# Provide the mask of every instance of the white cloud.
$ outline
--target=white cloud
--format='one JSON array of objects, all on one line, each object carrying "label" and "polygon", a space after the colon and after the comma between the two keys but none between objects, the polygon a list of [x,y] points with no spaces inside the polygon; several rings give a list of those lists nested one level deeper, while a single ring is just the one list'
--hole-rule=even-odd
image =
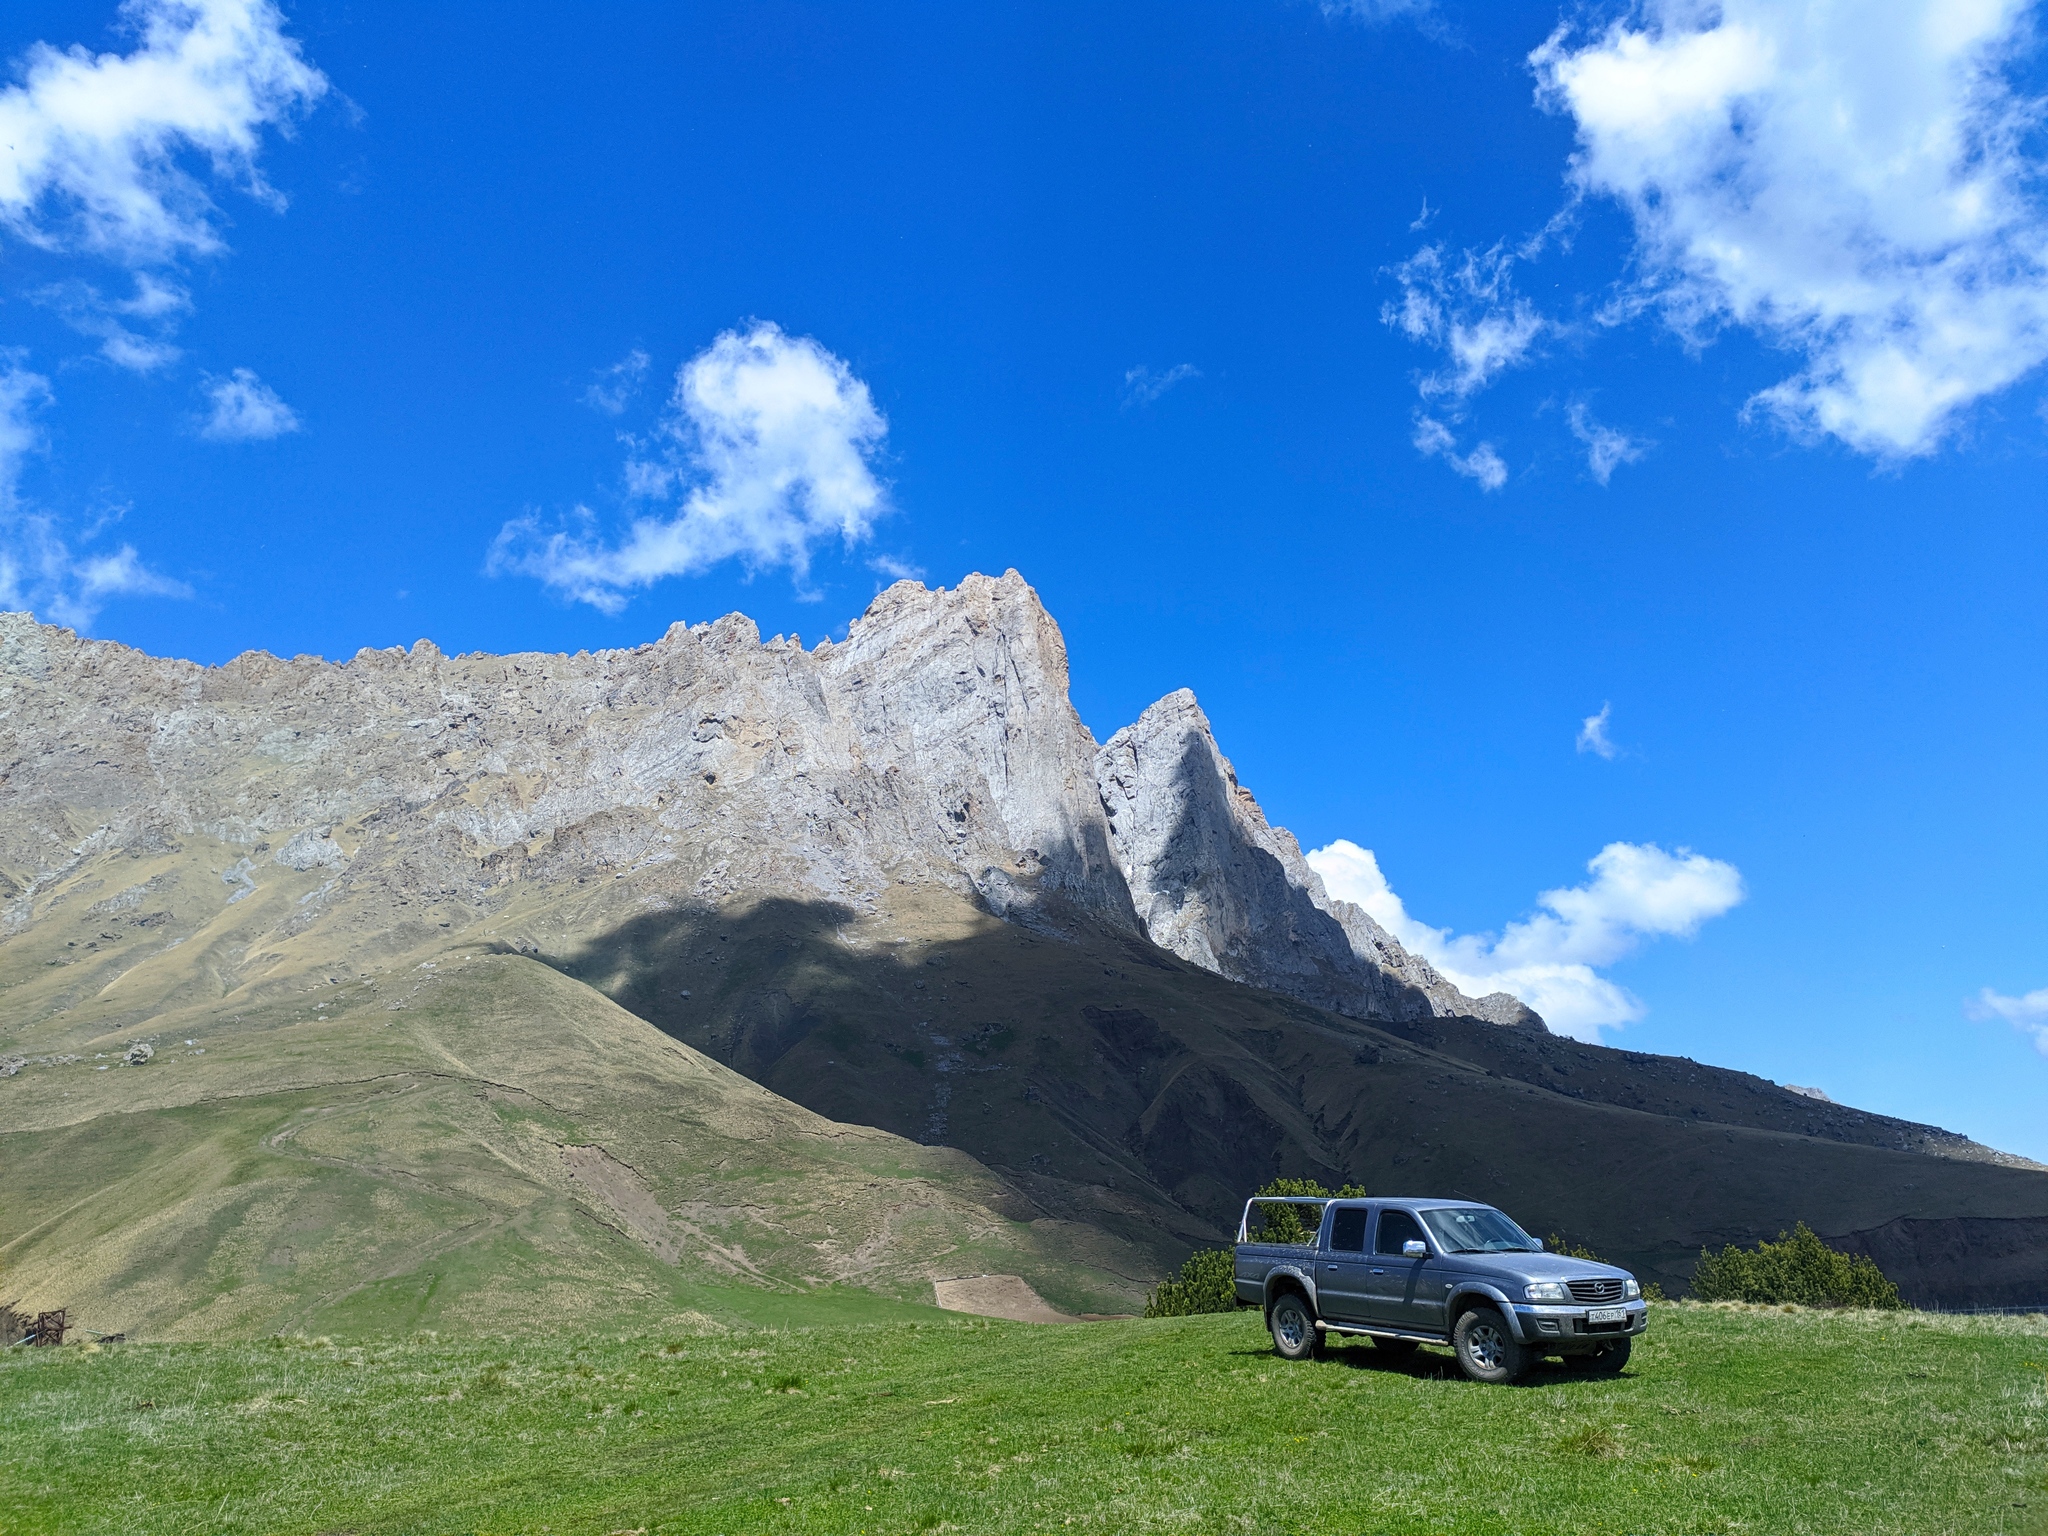
[{"label": "white cloud", "polygon": [[2033,1036],[2035,1045],[2044,1055],[2048,1055],[2048,988],[2038,989],[2020,996],[2007,996],[1987,987],[1980,992],[1979,997],[1966,1005],[1967,1012],[1973,1017],[1982,1019],[2001,1018]]},{"label": "white cloud", "polygon": [[1704,340],[1716,325],[1736,323],[1801,356],[1804,366],[1751,402],[1799,435],[1831,434],[1857,451],[1889,458],[1933,452],[1970,404],[2015,382],[2048,358],[2048,218],[2033,157],[2045,104],[2016,92],[2005,71],[2032,42],[2031,0],[1720,0],[1646,0],[1629,16],[1578,48],[1564,27],[1531,55],[1542,101],[1574,119],[1580,144],[1569,173],[1578,193],[1616,198],[1633,217],[1640,294],[1691,340]]},{"label": "white cloud", "polygon": [[207,380],[206,392],[211,410],[199,429],[200,435],[212,441],[235,442],[267,440],[299,431],[302,425],[293,410],[250,369],[236,368],[230,377]]},{"label": "white cloud", "polygon": [[865,384],[841,360],[809,338],[788,336],[772,323],[756,322],[746,332],[728,331],[679,370],[669,410],[650,445],[636,443],[626,471],[634,495],[661,499],[687,489],[675,516],[638,518],[622,544],[606,544],[583,508],[570,527],[548,532],[532,517],[507,522],[494,544],[486,568],[534,575],[564,595],[617,613],[633,591],[669,576],[692,574],[734,557],[757,569],[786,565],[801,581],[816,543],[835,536],[850,545],[865,538],[887,503],[870,465],[888,429]]},{"label": "white cloud", "polygon": [[1391,271],[1402,288],[1401,300],[1383,305],[1380,319],[1414,341],[1442,350],[1450,361],[1450,369],[1422,377],[1419,387],[1425,399],[1444,397],[1460,402],[1495,380],[1502,372],[1523,362],[1551,326],[1514,288],[1512,274],[1515,256],[1498,246],[1483,252],[1465,251],[1453,262],[1442,245],[1429,245]]},{"label": "white cloud", "polygon": [[24,459],[40,445],[40,435],[32,417],[35,409],[50,398],[49,380],[19,365],[18,355],[0,354],[6,366],[0,373],[0,511],[14,511],[18,505],[18,483]]},{"label": "white cloud", "polygon": [[1468,454],[1459,453],[1455,435],[1446,423],[1427,415],[1418,415],[1412,440],[1416,448],[1426,456],[1442,457],[1455,472],[1478,482],[1484,491],[1497,491],[1504,485],[1508,477],[1507,466],[1491,443],[1482,441]]},{"label": "white cloud", "polygon": [[1320,8],[1325,17],[1337,21],[1351,21],[1372,25],[1381,25],[1404,20],[1410,22],[1425,36],[1441,42],[1455,41],[1456,33],[1439,15],[1433,0],[1320,0]]},{"label": "white cloud", "polygon": [[[86,282],[62,282],[37,294],[117,366],[143,373],[164,367],[181,355],[170,338],[191,300],[183,285],[149,270],[222,249],[215,208],[194,163],[275,208],[284,200],[265,184],[255,164],[266,128],[282,129],[329,88],[323,75],[304,61],[271,0],[126,0],[119,14],[135,45],[124,55],[34,43],[18,62],[18,83],[0,89],[0,229],[51,254],[95,256],[128,268],[136,284],[132,298],[114,300]],[[20,495],[22,462],[40,443],[32,412],[50,396],[46,380],[0,354],[0,602],[83,627],[114,594],[183,595],[185,588],[149,570],[128,544],[110,552],[90,550],[99,528],[76,535]],[[213,388],[214,411],[202,430],[213,436],[273,436],[298,425],[288,408],[244,369]]]},{"label": "white cloud", "polygon": [[1123,402],[1126,406],[1151,404],[1180,382],[1203,377],[1201,370],[1189,363],[1182,363],[1157,373],[1143,366],[1138,366],[1128,369],[1124,377]]},{"label": "white cloud", "polygon": [[[121,368],[148,373],[176,361],[183,354],[169,339],[180,316],[191,308],[190,295],[182,286],[146,272],[134,273],[135,296],[122,300],[109,300],[93,285],[77,281],[50,286],[31,296],[39,303],[55,311],[75,332],[99,339],[101,357]],[[130,321],[140,322],[157,334],[143,334],[131,328]]]},{"label": "white cloud", "polygon": [[34,611],[55,622],[81,628],[89,626],[108,597],[124,594],[187,595],[186,588],[145,568],[132,546],[125,544],[108,553],[77,553],[70,547],[54,519],[25,502],[19,486],[26,458],[42,444],[33,414],[50,396],[48,380],[10,361],[0,372],[0,609]]},{"label": "white cloud", "polygon": [[597,372],[593,381],[585,391],[583,400],[593,408],[607,415],[619,416],[641,387],[651,363],[650,354],[636,347],[619,362]]},{"label": "white cloud", "polygon": [[1332,896],[1358,904],[1405,946],[1422,956],[1469,996],[1505,991],[1519,997],[1562,1033],[1597,1041],[1600,1030],[1639,1020],[1646,1010],[1637,998],[1598,972],[1634,951],[1645,937],[1692,937],[1704,922],[1733,908],[1745,897],[1740,873],[1731,865],[1680,849],[1671,854],[1654,845],[1610,843],[1587,865],[1593,878],[1585,884],[1540,893],[1536,915],[1508,924],[1499,935],[1458,935],[1417,922],[1389,886],[1371,851],[1341,839],[1306,856]]},{"label": "white cloud", "polygon": [[211,204],[203,187],[177,164],[181,152],[204,155],[216,176],[240,182],[252,195],[277,203],[254,164],[264,128],[283,125],[328,89],[324,76],[304,61],[270,0],[128,0],[121,16],[138,37],[138,46],[125,56],[35,43],[23,58],[20,83],[0,91],[0,221],[24,239],[46,248],[86,250],[137,266],[220,248]]},{"label": "white cloud", "polygon": [[1608,726],[1611,716],[1611,703],[1604,703],[1600,711],[1584,719],[1576,740],[1577,751],[1582,754],[1589,752],[1611,762],[1617,755],[1618,749],[1608,735]]},{"label": "white cloud", "polygon": [[1325,16],[1374,23],[1425,15],[1433,10],[1433,0],[1321,0],[1320,7]]},{"label": "white cloud", "polygon": [[1613,471],[1622,464],[1637,462],[1643,457],[1648,445],[1595,421],[1584,402],[1574,401],[1567,409],[1568,424],[1572,433],[1587,449],[1589,470],[1600,485],[1609,485]]}]

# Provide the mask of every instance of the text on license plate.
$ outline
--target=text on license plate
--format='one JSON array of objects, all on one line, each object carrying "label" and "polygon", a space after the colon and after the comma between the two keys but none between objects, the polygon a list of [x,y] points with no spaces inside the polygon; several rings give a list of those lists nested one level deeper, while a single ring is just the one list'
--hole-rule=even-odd
[{"label": "text on license plate", "polygon": [[1586,1318],[1587,1324],[1611,1324],[1625,1321],[1627,1314],[1625,1308],[1596,1308],[1588,1311]]}]

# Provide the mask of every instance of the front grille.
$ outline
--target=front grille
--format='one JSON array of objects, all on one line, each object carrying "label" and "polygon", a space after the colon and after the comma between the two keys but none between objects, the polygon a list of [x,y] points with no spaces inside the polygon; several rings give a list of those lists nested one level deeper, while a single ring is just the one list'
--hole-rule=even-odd
[{"label": "front grille", "polygon": [[1569,1281],[1567,1287],[1576,1302],[1588,1304],[1603,1304],[1621,1301],[1623,1294],[1623,1282],[1618,1279],[1588,1279]]}]

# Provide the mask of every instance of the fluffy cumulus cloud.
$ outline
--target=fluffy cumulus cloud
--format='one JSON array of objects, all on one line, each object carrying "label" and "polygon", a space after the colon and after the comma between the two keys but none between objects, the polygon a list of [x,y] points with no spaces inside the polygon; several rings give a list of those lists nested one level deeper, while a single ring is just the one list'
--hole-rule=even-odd
[{"label": "fluffy cumulus cloud", "polygon": [[[271,0],[126,0],[120,18],[134,45],[124,54],[36,43],[18,61],[17,82],[0,89],[0,232],[51,255],[125,268],[132,292],[110,296],[94,283],[73,278],[29,295],[96,343],[105,362],[144,374],[173,365],[182,354],[170,338],[191,300],[173,274],[182,260],[222,249],[209,184],[233,184],[273,207],[283,204],[256,167],[263,134],[284,127],[329,89],[324,76],[305,61]],[[0,603],[83,628],[110,597],[125,594],[183,595],[185,588],[150,570],[130,545],[105,546],[106,515],[84,529],[31,502],[22,492],[23,463],[41,444],[35,413],[50,400],[49,383],[15,356],[0,357]],[[245,370],[215,384],[208,436],[273,436],[297,426],[290,410]]]},{"label": "fluffy cumulus cloud", "polygon": [[36,43],[23,59],[20,83],[0,91],[0,220],[19,237],[48,248],[86,250],[138,267],[219,248],[212,205],[203,185],[179,164],[181,155],[203,156],[215,177],[235,181],[260,198],[277,201],[255,166],[263,130],[281,125],[325,92],[328,83],[284,34],[281,14],[269,0],[129,0],[121,14],[138,39],[133,52],[97,54]]},{"label": "fluffy cumulus cloud", "polygon": [[237,442],[267,440],[299,431],[301,424],[295,412],[251,370],[238,367],[229,377],[208,379],[204,387],[210,410],[199,428],[200,435],[212,441]]},{"label": "fluffy cumulus cloud", "polygon": [[1691,852],[1620,842],[1607,845],[1589,862],[1587,883],[1540,893],[1535,914],[1507,925],[1498,935],[1458,935],[1414,920],[1389,885],[1371,851],[1341,839],[1306,856],[1332,896],[1358,904],[1411,951],[1420,954],[1469,996],[1508,991],[1539,1012],[1555,1030],[1594,1041],[1602,1030],[1638,1020],[1646,1012],[1640,1000],[1599,972],[1633,952],[1645,939],[1663,936],[1691,938],[1705,922],[1734,908],[1745,896],[1740,874],[1732,865]]},{"label": "fluffy cumulus cloud", "polygon": [[1613,198],[1629,211],[1637,237],[1635,306],[1654,305],[1687,337],[1701,340],[1720,324],[1745,326],[1799,357],[1799,369],[1752,403],[1799,435],[1830,434],[1858,451],[1891,459],[1935,450],[1969,404],[2010,385],[2048,358],[2048,226],[2036,137],[2045,105],[2014,90],[2008,67],[2032,41],[2029,0],[1720,0],[1650,0],[1587,40],[1563,28],[1531,56],[1542,100],[1574,120],[1579,144],[1569,174],[1580,194]]},{"label": "fluffy cumulus cloud", "polygon": [[2032,1036],[2036,1046],[2044,1055],[2048,1055],[2048,988],[2038,989],[2019,996],[2007,996],[1987,987],[1966,1007],[1971,1016],[1982,1019],[2003,1019]]},{"label": "fluffy cumulus cloud", "polygon": [[887,500],[871,466],[888,428],[867,387],[844,362],[810,338],[789,336],[770,322],[723,334],[679,370],[667,412],[648,440],[632,440],[626,487],[634,497],[676,504],[635,521],[623,540],[605,541],[584,508],[568,527],[547,530],[533,517],[507,523],[492,548],[488,569],[532,575],[567,597],[617,613],[634,591],[667,577],[696,573],[733,558],[755,569],[786,567],[803,581],[815,545],[836,538],[850,546],[866,538]]},{"label": "fluffy cumulus cloud", "polygon": [[50,398],[49,380],[22,367],[17,359],[6,359],[0,370],[0,610],[32,610],[47,619],[80,628],[88,626],[108,598],[122,594],[186,595],[184,587],[147,569],[133,548],[126,544],[96,552],[76,550],[53,519],[24,501],[20,483],[26,460],[41,446],[35,414]]}]

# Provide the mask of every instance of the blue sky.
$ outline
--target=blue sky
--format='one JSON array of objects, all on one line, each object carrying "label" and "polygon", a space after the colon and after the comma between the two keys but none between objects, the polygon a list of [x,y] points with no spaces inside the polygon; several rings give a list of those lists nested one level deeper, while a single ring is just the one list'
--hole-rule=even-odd
[{"label": "blue sky", "polygon": [[838,634],[890,574],[1023,570],[1066,628],[1082,717],[1103,737],[1176,686],[1197,691],[1247,784],[1342,886],[1474,981],[1505,978],[1607,1041],[1741,1067],[2048,1159],[2048,414],[2048,229],[2030,101],[2048,87],[2029,5],[1759,1],[1590,9],[1470,4],[573,7],[21,3],[0,22],[0,348],[0,598],[111,639],[211,662],[251,648],[332,656],[427,636],[449,651],[625,646],[738,607],[770,633]]}]

